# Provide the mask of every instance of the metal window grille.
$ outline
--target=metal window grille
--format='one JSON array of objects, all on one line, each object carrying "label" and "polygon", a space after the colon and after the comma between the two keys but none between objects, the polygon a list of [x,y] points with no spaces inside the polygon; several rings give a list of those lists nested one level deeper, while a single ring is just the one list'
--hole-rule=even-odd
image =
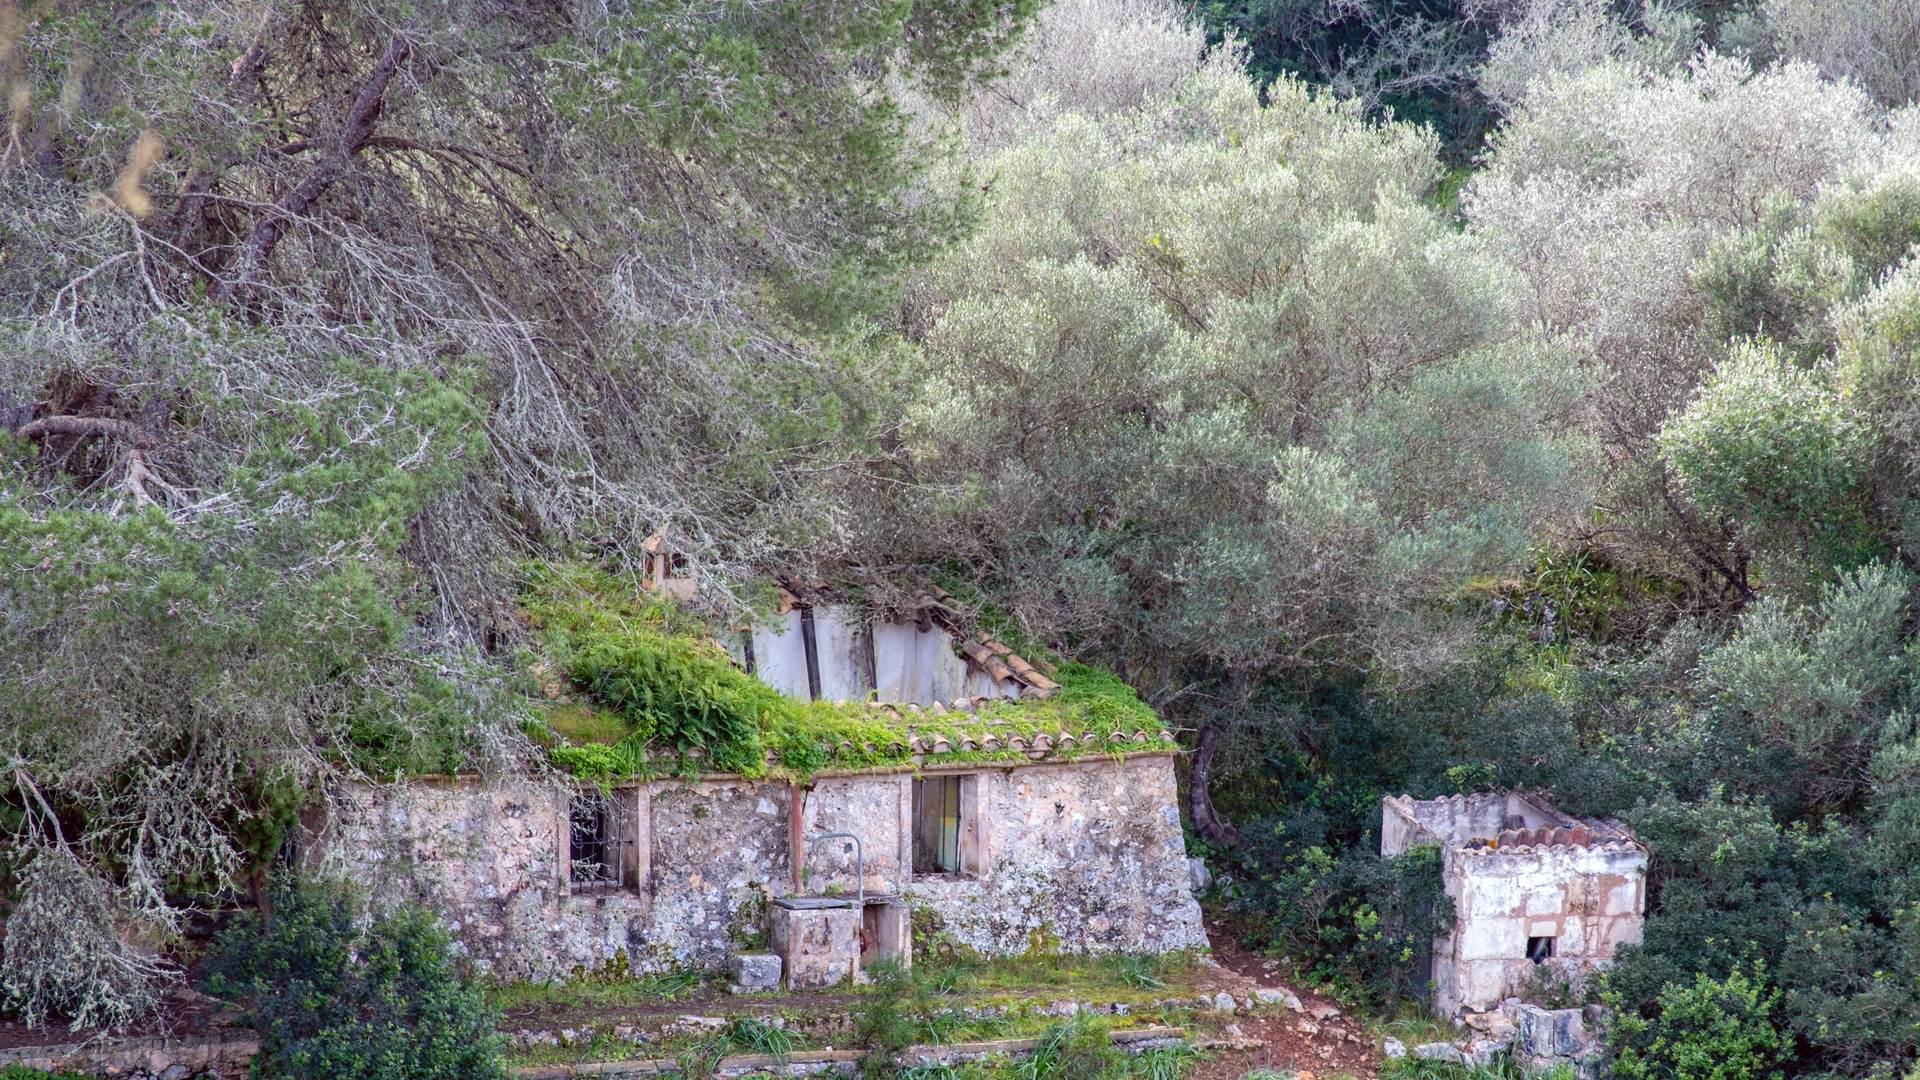
[{"label": "metal window grille", "polygon": [[633,860],[630,849],[633,842],[624,826],[624,816],[616,799],[600,792],[588,792],[575,795],[570,806],[570,880],[575,887],[617,887],[625,883]]},{"label": "metal window grille", "polygon": [[913,809],[914,871],[920,873],[956,873],[960,871],[959,831],[960,817],[960,777],[935,777],[915,781],[913,785]]}]

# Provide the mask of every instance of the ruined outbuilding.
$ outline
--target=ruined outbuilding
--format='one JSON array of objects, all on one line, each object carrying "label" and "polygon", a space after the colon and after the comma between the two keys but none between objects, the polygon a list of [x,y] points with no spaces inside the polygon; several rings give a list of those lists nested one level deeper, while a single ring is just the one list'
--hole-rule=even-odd
[{"label": "ruined outbuilding", "polygon": [[[684,761],[612,787],[525,778],[436,777],[389,785],[349,785],[333,791],[328,816],[309,823],[308,857],[365,884],[379,904],[415,901],[435,910],[476,967],[501,979],[561,978],[622,963],[635,972],[728,968],[748,990],[766,985],[769,970],[797,989],[840,983],[880,959],[909,963],[916,942],[1002,956],[1038,949],[1072,952],[1158,952],[1206,947],[1200,910],[1191,892],[1176,798],[1173,737],[1141,710],[1150,728],[1096,731],[1055,726],[1068,711],[1040,707],[1062,687],[1055,677],[986,634],[968,633],[936,589],[919,606],[893,614],[862,612],[825,590],[783,589],[780,608],[730,643],[739,667],[796,698],[839,702],[891,733],[890,764],[783,778],[688,771]],[[647,549],[649,587],[664,592],[695,588],[692,563],[664,542]]]},{"label": "ruined outbuilding", "polygon": [[1612,961],[1616,947],[1641,941],[1648,853],[1625,825],[1613,820],[1575,819],[1534,796],[1509,792],[1419,801],[1405,795],[1383,799],[1381,853],[1388,858],[1427,844],[1441,848],[1444,887],[1455,908],[1455,926],[1434,942],[1430,975],[1433,1011],[1443,1016],[1494,1009],[1505,999],[1521,995],[1547,964],[1563,977],[1575,977]]}]

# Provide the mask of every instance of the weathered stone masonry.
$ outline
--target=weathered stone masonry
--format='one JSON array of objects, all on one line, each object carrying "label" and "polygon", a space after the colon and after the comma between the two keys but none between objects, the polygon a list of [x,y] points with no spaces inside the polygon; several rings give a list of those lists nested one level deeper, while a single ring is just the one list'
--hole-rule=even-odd
[{"label": "weathered stone masonry", "polygon": [[1382,856],[1393,856],[1427,843],[1441,848],[1443,885],[1455,906],[1455,927],[1434,942],[1432,973],[1434,1011],[1442,1015],[1489,1010],[1518,993],[1537,965],[1550,964],[1573,976],[1612,962],[1616,946],[1639,942],[1644,913],[1647,851],[1621,822],[1574,819],[1537,799],[1516,792],[1418,801],[1406,796],[1383,799]]},{"label": "weathered stone masonry", "polygon": [[[569,883],[569,788],[526,780],[492,783],[471,777],[337,790],[329,817],[309,839],[310,859],[362,882],[379,905],[415,900],[438,912],[476,966],[503,979],[565,977],[577,967],[596,970],[623,951],[636,971],[717,967],[751,935],[762,932],[767,899],[795,894],[790,821],[795,791],[785,782],[711,776],[692,781],[655,781],[617,789],[629,866],[618,885],[582,888]],[[952,943],[990,955],[1014,954],[1038,946],[1072,952],[1165,951],[1206,946],[1200,911],[1189,890],[1169,752],[1063,761],[889,770],[817,777],[801,795],[802,836],[845,831],[860,837],[867,894],[902,898]],[[912,873],[912,785],[916,776],[958,776],[961,782],[960,873]],[[858,889],[851,842],[807,840],[803,845],[806,895],[852,894]]]}]

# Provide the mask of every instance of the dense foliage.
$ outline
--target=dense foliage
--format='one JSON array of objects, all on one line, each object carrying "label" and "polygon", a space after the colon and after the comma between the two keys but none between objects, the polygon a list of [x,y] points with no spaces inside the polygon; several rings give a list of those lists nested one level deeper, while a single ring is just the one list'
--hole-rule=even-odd
[{"label": "dense foliage", "polygon": [[[1179,730],[1192,747],[1187,810],[1255,944],[1360,998],[1402,994],[1418,943],[1445,913],[1429,855],[1378,860],[1379,797],[1526,787],[1635,826],[1654,855],[1646,936],[1599,985],[1540,987],[1539,996],[1604,995],[1620,1017],[1612,1065],[1622,1076],[1876,1074],[1920,1055],[1920,643],[1914,530],[1920,525],[1920,22],[1906,0],[1577,0],[948,3],[798,2],[543,9],[463,1],[388,10],[351,1],[70,8],[35,1],[0,18],[0,73],[15,91],[0,169],[0,819],[9,932],[0,989],[28,1021],[121,1019],[149,1006],[159,970],[140,947],[173,934],[184,905],[255,891],[299,806],[336,777],[563,768],[596,781],[705,760],[755,774],[902,760],[897,731],[860,709],[791,702],[745,676],[711,637],[753,614],[767,572],[934,574],[1061,664],[1062,694],[1004,715],[1049,730]],[[699,611],[637,598],[639,539],[664,528],[701,566]],[[393,928],[395,957],[433,954],[424,936]]]},{"label": "dense foliage", "polygon": [[[600,571],[572,566],[543,566],[532,571],[524,601],[529,617],[546,635],[544,653],[565,670],[567,686],[548,685],[549,692],[572,691],[594,708],[586,717],[550,710],[541,734],[555,763],[572,774],[602,782],[702,768],[759,776],[771,769],[803,777],[823,768],[852,768],[911,762],[908,725],[924,739],[944,734],[956,748],[963,731],[979,737],[988,722],[1000,726],[1002,736],[1073,732],[1078,741],[1057,751],[1060,757],[1106,752],[1105,736],[1145,733],[1159,746],[1160,721],[1130,686],[1110,674],[1069,661],[1058,667],[1059,691],[1042,700],[983,704],[974,718],[964,714],[892,716],[865,703],[803,702],[783,694],[744,672],[718,643],[708,621],[654,598],[638,599],[626,584]],[[1023,751],[956,751],[949,760],[1022,755]]]},{"label": "dense foliage", "polygon": [[340,890],[311,885],[274,890],[272,918],[244,920],[221,934],[209,966],[207,990],[244,1006],[246,1020],[260,1035],[263,1049],[253,1062],[253,1075],[276,1080],[476,1080],[507,1075],[498,1058],[497,1016],[454,969],[447,936],[428,912],[406,908],[364,920],[361,906]]}]

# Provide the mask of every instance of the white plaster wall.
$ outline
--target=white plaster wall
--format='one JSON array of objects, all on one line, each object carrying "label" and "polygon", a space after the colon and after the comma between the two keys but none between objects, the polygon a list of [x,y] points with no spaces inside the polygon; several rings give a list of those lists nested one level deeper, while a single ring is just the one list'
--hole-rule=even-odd
[{"label": "white plaster wall", "polygon": [[[845,605],[818,606],[813,611],[822,698],[829,701],[856,701],[866,699],[868,691],[865,650],[861,623]],[[800,696],[805,697],[804,655]]]},{"label": "white plaster wall", "polygon": [[[1532,829],[1568,823],[1560,819],[1551,817],[1523,796],[1516,794],[1503,796],[1478,795],[1469,797],[1457,795],[1440,799],[1420,801],[1408,800],[1401,804],[1418,828],[1451,845],[1464,843],[1472,839],[1494,839],[1508,824],[1509,819],[1517,819],[1517,827]],[[1383,830],[1383,854],[1389,854],[1385,849],[1387,837]]]},{"label": "white plaster wall", "polygon": [[801,612],[794,608],[784,615],[768,617],[755,623],[752,632],[756,676],[770,686],[802,701],[809,700],[810,695],[804,644],[801,631]]},{"label": "white plaster wall", "polygon": [[1405,796],[1383,799],[1382,810],[1381,854],[1384,859],[1403,854],[1417,846],[1439,842],[1439,838],[1420,824],[1414,817],[1409,807],[1412,800]]},{"label": "white plaster wall", "polygon": [[955,653],[947,631],[937,627],[921,632],[914,623],[882,623],[873,626],[877,699],[884,702],[912,703],[924,706],[939,702],[948,702],[970,694],[966,662]]}]

